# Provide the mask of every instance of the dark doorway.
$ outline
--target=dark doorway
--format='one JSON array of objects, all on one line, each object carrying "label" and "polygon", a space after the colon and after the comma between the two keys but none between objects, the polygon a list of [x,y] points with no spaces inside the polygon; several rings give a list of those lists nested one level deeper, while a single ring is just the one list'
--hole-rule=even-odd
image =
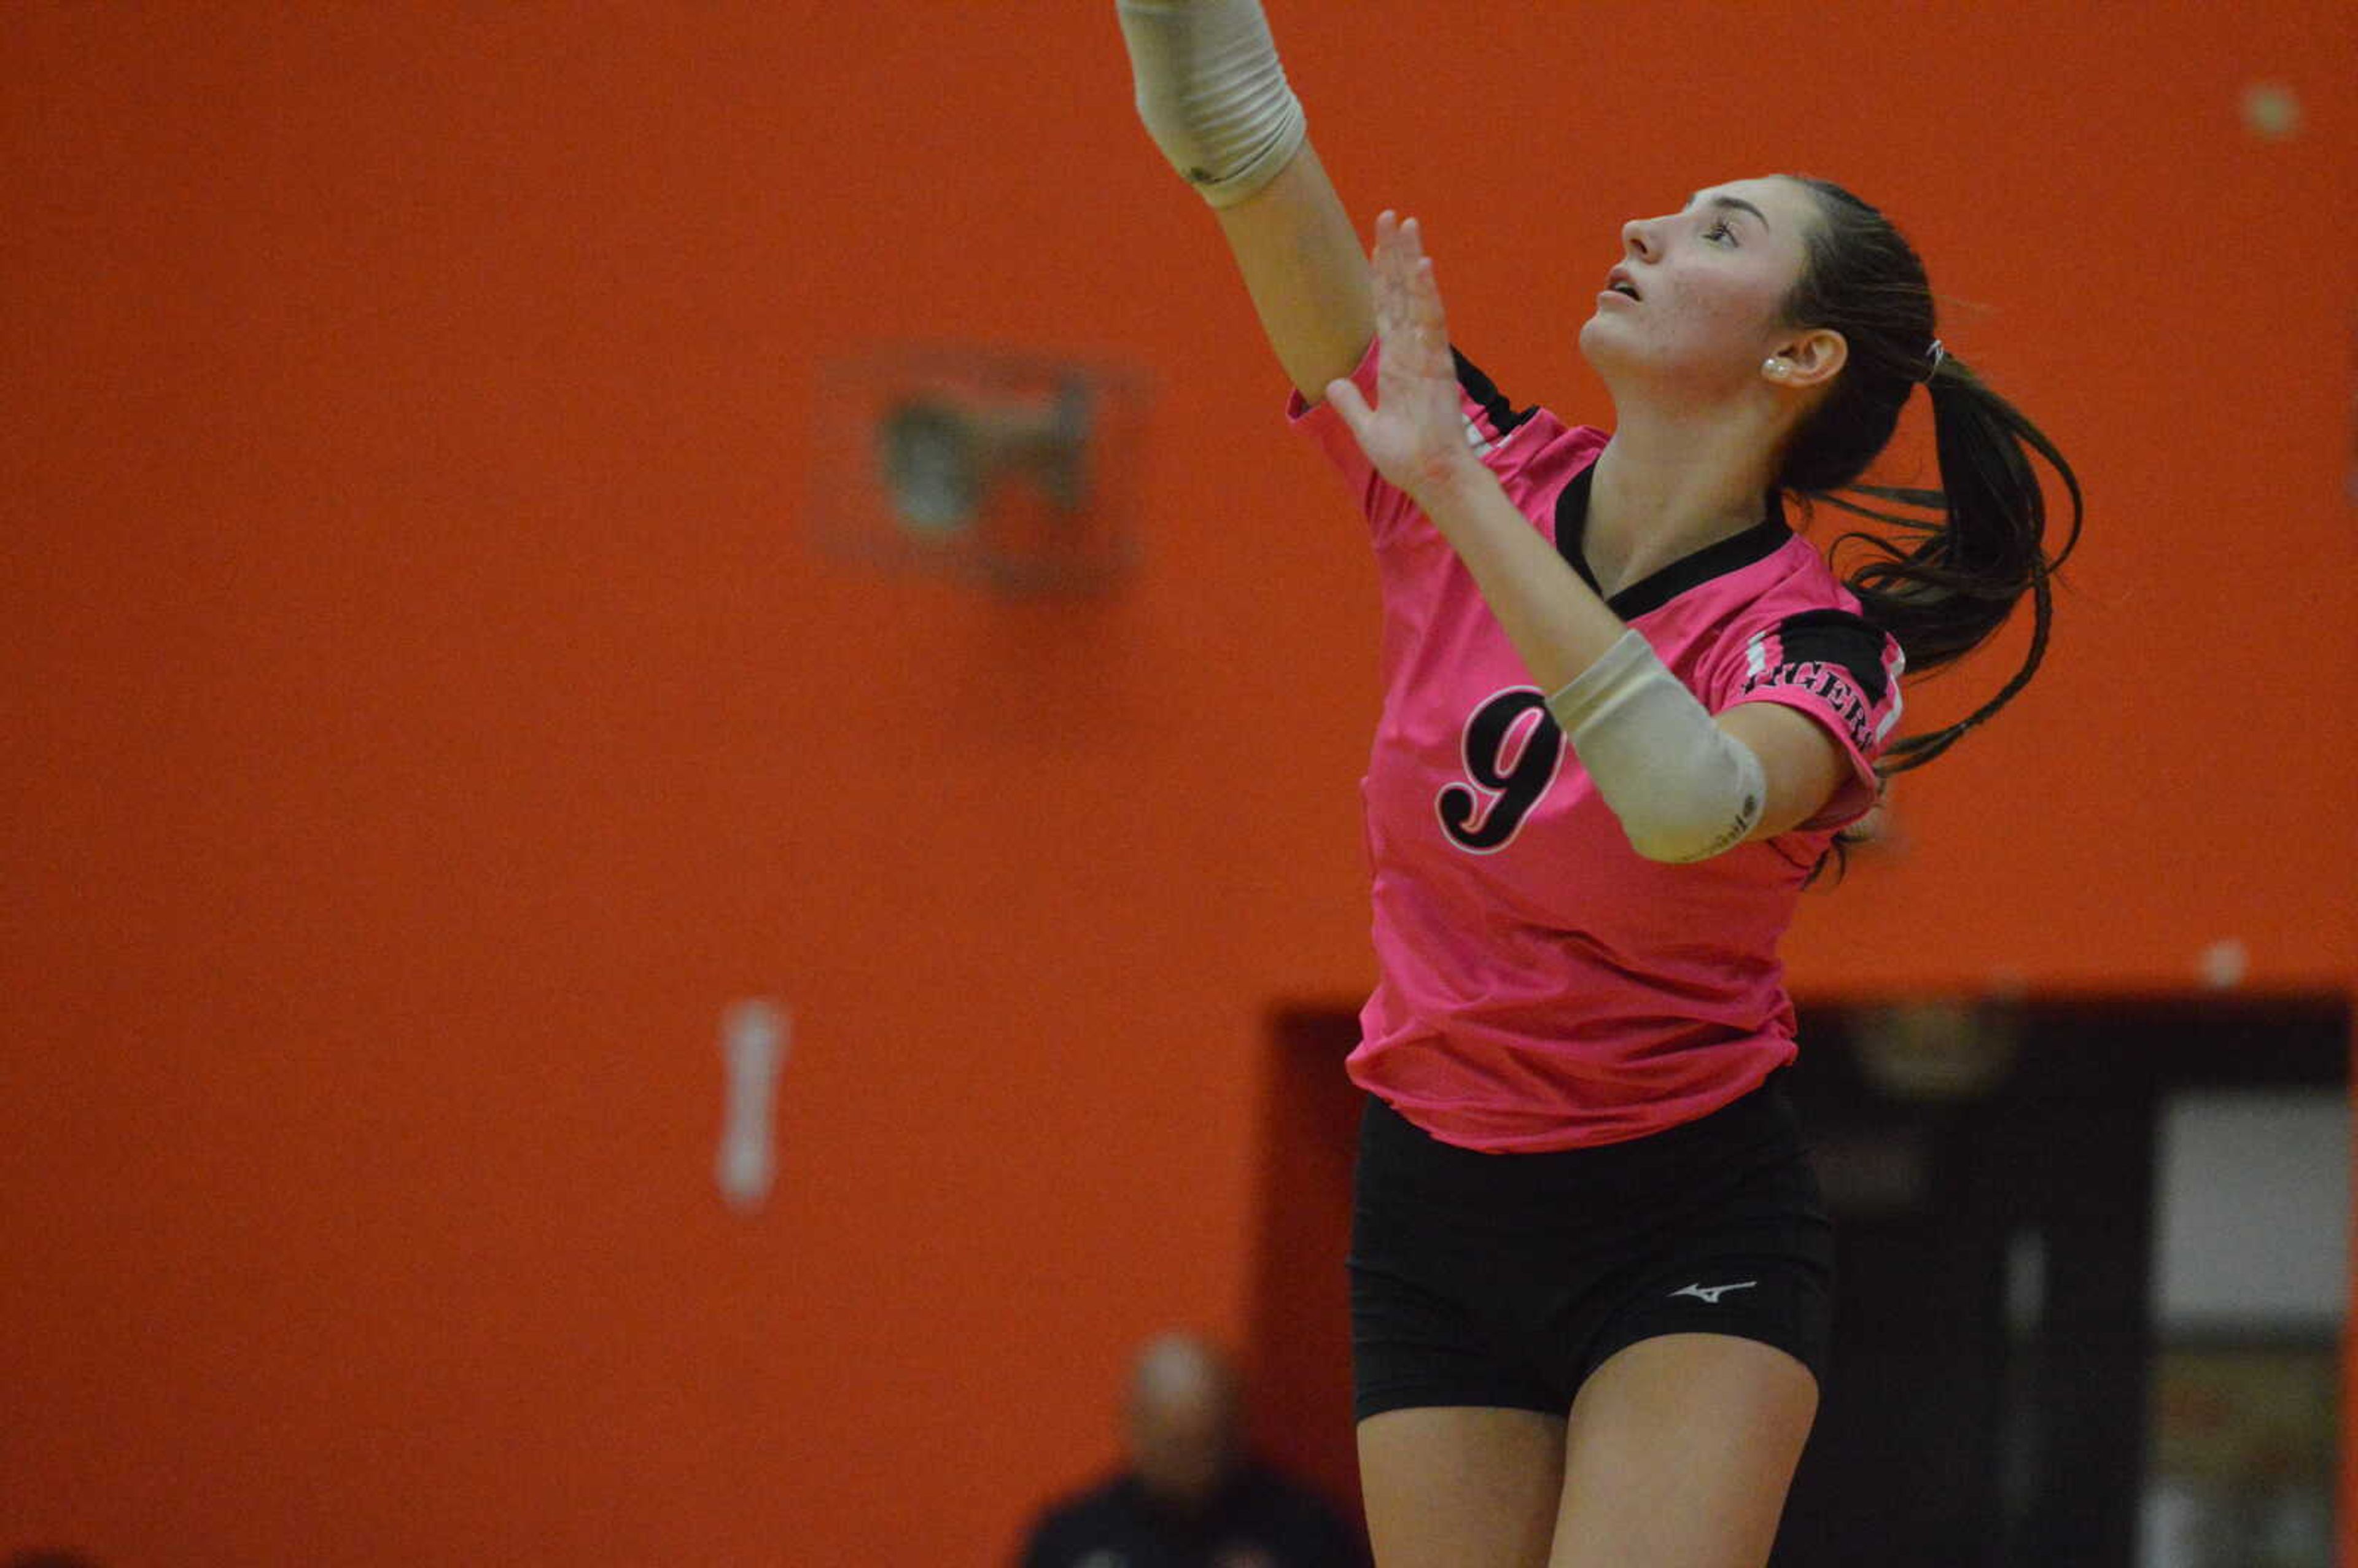
[{"label": "dark doorway", "polygon": [[1344,1059],[1358,1041],[1356,1015],[1348,1011],[1304,1009],[1282,1012],[1273,1018],[1261,1108],[1259,1213],[1245,1371],[1250,1390],[1250,1432],[1256,1450],[1324,1492],[1348,1520],[1361,1519],[1352,1408],[1347,1257],[1351,1218],[1351,1177],[1362,1095],[1345,1076]]},{"label": "dark doorway", "polygon": [[[2346,1098],[2353,1031],[2347,997],[2270,999],[2210,993],[2155,999],[1804,1007],[1793,1083],[1841,1238],[1836,1346],[1821,1415],[1793,1490],[1774,1562],[1780,1568],[1905,1563],[1922,1568],[2071,1563],[2076,1568],[2134,1568],[2154,1429],[2149,1411],[2161,1345],[2152,1325],[2158,1128],[2172,1095],[2200,1089],[2322,1088]],[[1350,1011],[1304,1008],[1278,1014],[1271,1031],[1250,1347],[1261,1446],[1346,1501],[1356,1498],[1345,1275],[1351,1160],[1359,1101],[1341,1065],[1357,1035]]]}]

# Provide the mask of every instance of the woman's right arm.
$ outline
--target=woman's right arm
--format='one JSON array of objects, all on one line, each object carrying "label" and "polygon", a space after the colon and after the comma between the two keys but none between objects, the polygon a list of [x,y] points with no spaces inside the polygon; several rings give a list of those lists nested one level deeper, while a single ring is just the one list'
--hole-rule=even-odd
[{"label": "woman's right arm", "polygon": [[1374,336],[1374,315],[1368,264],[1343,205],[1312,146],[1306,142],[1270,185],[1245,201],[1219,211],[1219,220],[1271,345],[1285,373],[1308,404],[1318,405],[1328,384],[1356,370]]},{"label": "woman's right arm", "polygon": [[1307,401],[1317,403],[1328,383],[1355,370],[1375,333],[1369,267],[1346,211],[1304,133],[1304,117],[1283,76],[1259,0],[1118,0],[1117,9],[1131,57],[1141,118],[1173,165],[1215,208],[1272,349],[1288,376]]}]

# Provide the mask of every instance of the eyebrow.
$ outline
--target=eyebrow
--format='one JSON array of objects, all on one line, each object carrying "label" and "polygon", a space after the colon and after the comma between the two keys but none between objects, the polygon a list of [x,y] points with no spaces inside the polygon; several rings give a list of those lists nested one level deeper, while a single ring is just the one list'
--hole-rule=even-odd
[{"label": "eyebrow", "polygon": [[[1743,200],[1725,195],[1714,195],[1709,204],[1715,208],[1739,210],[1749,214],[1759,222],[1764,230],[1773,233],[1773,229],[1765,216],[1758,207]],[[1691,208],[1702,194],[1698,192],[1691,195],[1687,207]]]}]

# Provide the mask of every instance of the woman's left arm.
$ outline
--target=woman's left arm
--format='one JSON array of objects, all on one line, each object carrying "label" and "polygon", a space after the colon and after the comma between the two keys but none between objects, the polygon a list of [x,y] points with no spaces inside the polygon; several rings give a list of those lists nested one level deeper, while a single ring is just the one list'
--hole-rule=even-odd
[{"label": "woman's left arm", "polygon": [[1379,472],[1414,501],[1453,546],[1578,752],[1640,854],[1671,862],[1705,859],[1741,842],[1789,830],[1822,810],[1847,774],[1847,763],[1833,737],[1800,712],[1762,703],[1744,704],[1714,719],[1525,518],[1465,439],[1445,319],[1431,260],[1422,254],[1418,224],[1386,212],[1378,221],[1372,264],[1377,330],[1382,345],[1374,407],[1347,379],[1332,382],[1325,394]]}]

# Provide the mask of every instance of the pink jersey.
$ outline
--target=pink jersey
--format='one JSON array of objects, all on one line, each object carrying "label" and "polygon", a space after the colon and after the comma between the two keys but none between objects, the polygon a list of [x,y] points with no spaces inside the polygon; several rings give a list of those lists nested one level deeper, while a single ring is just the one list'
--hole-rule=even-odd
[{"label": "pink jersey", "polygon": [[[1639,856],[1547,710],[1541,692],[1450,545],[1407,497],[1375,473],[1338,414],[1294,397],[1288,414],[1344,473],[1359,496],[1372,531],[1383,595],[1382,710],[1363,788],[1379,981],[1361,1014],[1362,1042],[1347,1060],[1352,1078],[1442,1141],[1479,1151],[1531,1152],[1626,1141],[1703,1116],[1747,1093],[1795,1054],[1794,1015],[1777,951],[1805,879],[1839,828],[1874,803],[1873,764],[1900,716],[1898,645],[1868,623],[1815,547],[1790,532],[1773,499],[1761,524],[1678,561],[1606,601],[1714,713],[1747,701],[1777,701],[1816,718],[1848,753],[1854,774],[1822,815],[1792,831],[1687,865],[1662,864]],[[1537,409],[1516,412],[1462,356],[1457,362],[1467,438],[1533,526],[1595,587],[1579,546],[1594,464],[1610,437]],[[1372,347],[1353,377],[1373,401],[1377,350]]]}]

